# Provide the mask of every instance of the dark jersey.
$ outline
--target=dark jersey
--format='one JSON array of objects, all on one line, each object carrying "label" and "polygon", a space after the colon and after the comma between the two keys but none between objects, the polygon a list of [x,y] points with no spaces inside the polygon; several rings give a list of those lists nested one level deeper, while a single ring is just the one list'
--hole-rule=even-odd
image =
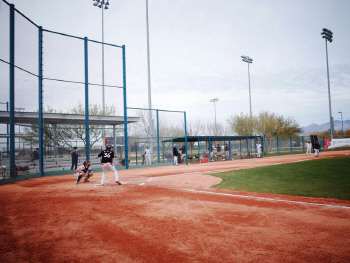
[{"label": "dark jersey", "polygon": [[174,156],[178,156],[178,151],[176,147],[174,147],[173,150],[173,154]]},{"label": "dark jersey", "polygon": [[114,152],[109,150],[102,150],[104,151],[100,151],[102,152],[98,154],[98,157],[102,157],[101,159],[101,163],[112,163],[113,161],[114,156]]},{"label": "dark jersey", "polygon": [[182,154],[185,154],[186,152],[186,148],[184,147],[181,148]]}]

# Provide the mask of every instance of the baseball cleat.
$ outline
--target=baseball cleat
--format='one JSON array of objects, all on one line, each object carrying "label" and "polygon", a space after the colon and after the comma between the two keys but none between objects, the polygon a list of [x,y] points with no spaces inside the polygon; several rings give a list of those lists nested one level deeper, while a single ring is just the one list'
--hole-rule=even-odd
[{"label": "baseball cleat", "polygon": [[120,185],[121,185],[121,182],[120,181],[116,181],[117,184]]}]

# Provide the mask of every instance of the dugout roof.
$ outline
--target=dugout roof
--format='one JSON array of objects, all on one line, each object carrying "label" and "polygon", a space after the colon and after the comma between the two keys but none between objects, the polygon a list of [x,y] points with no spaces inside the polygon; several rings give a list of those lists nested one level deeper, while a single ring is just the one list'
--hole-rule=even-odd
[{"label": "dugout roof", "polygon": [[[85,125],[85,115],[74,114],[52,113],[43,113],[44,124],[52,124],[73,125]],[[124,125],[124,116],[111,116],[89,115],[89,125]],[[38,112],[20,112],[16,111],[15,114],[15,124],[27,124],[38,125]],[[10,111],[0,111],[0,123],[10,123]],[[138,117],[127,117],[127,123],[134,123],[139,121],[141,119]]]},{"label": "dugout roof", "polygon": [[[214,142],[224,141],[224,142],[240,140],[253,139],[261,139],[261,137],[259,136],[187,136],[187,142],[209,141],[209,138],[211,142],[216,141]],[[163,142],[185,142],[185,137],[178,137],[171,139],[163,140]]]}]

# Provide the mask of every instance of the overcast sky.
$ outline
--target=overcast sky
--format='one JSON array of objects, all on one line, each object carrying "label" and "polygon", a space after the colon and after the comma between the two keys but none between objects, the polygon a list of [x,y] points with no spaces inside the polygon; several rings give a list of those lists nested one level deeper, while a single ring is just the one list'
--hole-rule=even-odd
[{"label": "overcast sky", "polygon": [[[245,55],[254,59],[250,67],[251,93],[253,115],[264,110],[288,117],[292,116],[302,127],[312,123],[321,124],[329,122],[329,112],[326,55],[325,41],[321,37],[322,28],[327,28],[333,32],[333,42],[328,44],[332,113],[335,120],[340,120],[339,111],[343,112],[343,120],[350,119],[350,1],[345,0],[190,0],[149,0],[149,19],[152,99],[152,108],[160,109],[186,111],[187,120],[215,121],[214,104],[209,101],[214,98],[220,99],[215,105],[217,121],[224,123],[229,116],[242,113],[249,114],[248,65],[241,60],[240,56]],[[104,11],[105,42],[126,46],[126,55],[128,107],[148,107],[146,11],[146,0],[110,0],[109,10]],[[36,24],[55,31],[101,41],[101,9],[94,7],[92,0],[7,0]],[[50,101],[44,100],[46,108]],[[94,74],[102,74],[98,69]]]}]

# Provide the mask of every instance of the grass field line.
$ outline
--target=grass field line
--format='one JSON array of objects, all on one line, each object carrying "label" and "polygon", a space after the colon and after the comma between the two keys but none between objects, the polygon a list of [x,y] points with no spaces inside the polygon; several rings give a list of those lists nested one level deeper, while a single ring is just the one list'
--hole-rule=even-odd
[{"label": "grass field line", "polygon": [[208,191],[198,190],[193,189],[175,188],[165,187],[159,186],[157,187],[164,188],[174,190],[178,190],[187,192],[200,193],[213,195],[224,196],[234,197],[241,198],[259,200],[273,202],[281,202],[286,203],[303,205],[310,206],[314,206],[330,208],[336,208],[350,210],[350,207],[346,206],[336,205],[324,204],[308,202],[279,199],[270,198],[253,196],[241,195],[225,193],[220,193]]}]

